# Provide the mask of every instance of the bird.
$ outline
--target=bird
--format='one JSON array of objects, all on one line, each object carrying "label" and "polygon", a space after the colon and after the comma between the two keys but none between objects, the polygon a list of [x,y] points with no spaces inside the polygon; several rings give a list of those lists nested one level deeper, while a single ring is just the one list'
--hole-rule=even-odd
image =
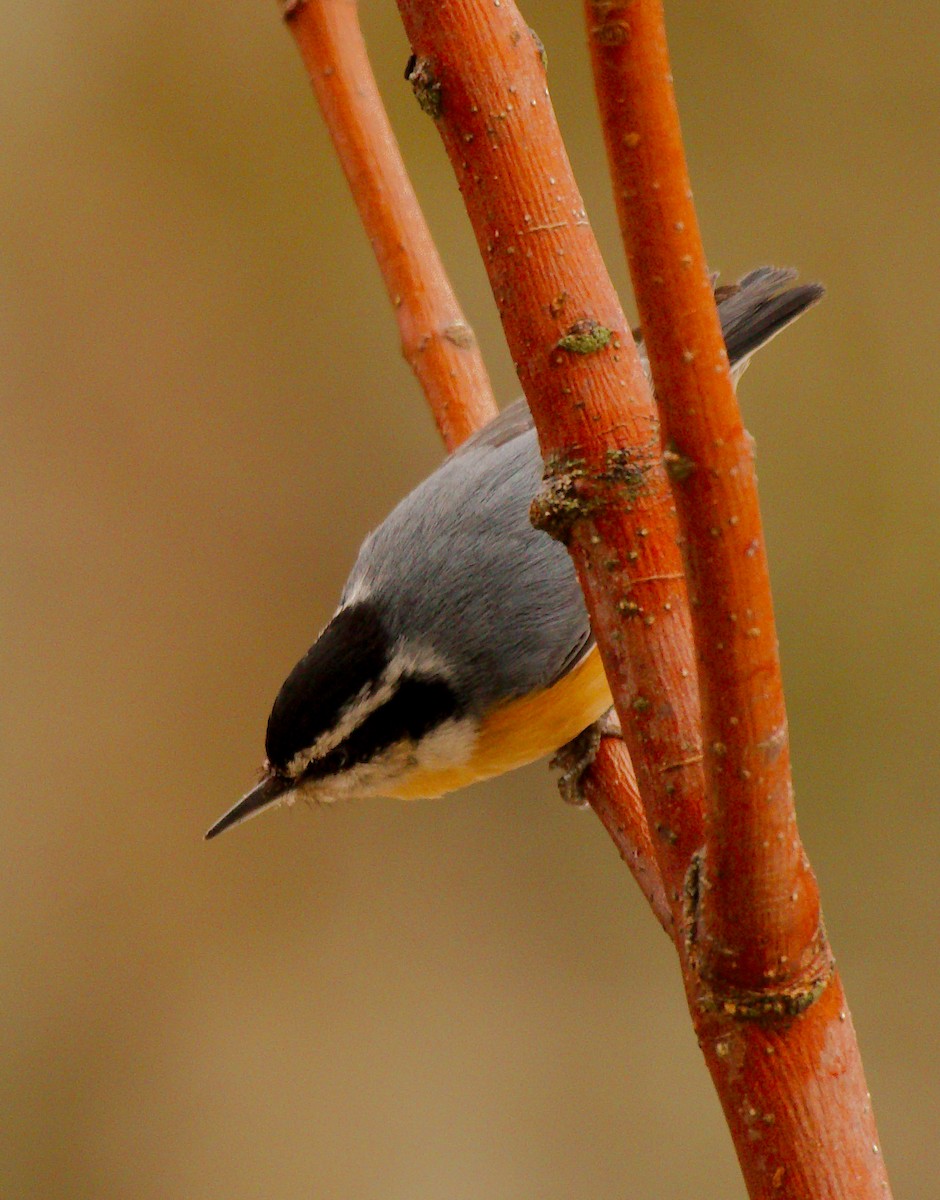
[{"label": "bird", "polygon": [[[530,503],[539,485],[543,466],[533,419],[523,399],[517,400],[455,450],[365,538],[332,619],[286,678],[273,703],[266,730],[264,763],[259,781],[205,833],[207,839],[263,811],[301,798],[321,802],[378,796],[403,799],[432,798],[519,767],[558,750],[587,730],[613,703],[572,562],[565,547],[529,522]],[[795,270],[763,267],[714,292],[732,373],[737,380],[752,355],[822,297],[820,284],[794,284]],[[635,334],[648,373],[641,333]]]}]

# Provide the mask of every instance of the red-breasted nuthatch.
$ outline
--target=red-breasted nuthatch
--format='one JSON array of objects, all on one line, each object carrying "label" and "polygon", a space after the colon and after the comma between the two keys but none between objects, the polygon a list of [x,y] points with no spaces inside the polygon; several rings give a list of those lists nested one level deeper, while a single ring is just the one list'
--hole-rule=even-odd
[{"label": "red-breasted nuthatch", "polygon": [[[265,763],[261,780],[206,833],[208,838],[268,807],[303,797],[321,801],[374,796],[429,798],[521,766],[556,750],[595,722],[612,701],[572,563],[564,547],[530,524],[529,508],[541,478],[542,461],[532,420],[524,401],[517,401],[465,443],[407,497],[364,542],[333,618],[289,675],[276,698],[267,726]],[[729,361],[737,378],[752,354],[821,297],[820,285],[789,286],[795,272],[762,267],[716,295]]]}]

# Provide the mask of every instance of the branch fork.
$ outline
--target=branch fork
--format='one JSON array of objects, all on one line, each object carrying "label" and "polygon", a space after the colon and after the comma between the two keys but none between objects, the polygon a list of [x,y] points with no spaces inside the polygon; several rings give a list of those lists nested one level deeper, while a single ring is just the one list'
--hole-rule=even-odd
[{"label": "branch fork", "polygon": [[[659,0],[585,0],[585,16],[615,195],[658,401],[655,406],[629,330],[587,221],[545,88],[545,51],[509,0],[483,6],[476,0],[398,0],[413,53],[407,76],[442,137],[463,195],[519,376],[539,432],[547,472],[532,508],[534,522],[567,545],[582,584],[625,738],[603,738],[580,784],[678,951],[693,1023],[722,1103],[752,1199],[882,1200],[889,1192],[850,1016],[822,923],[816,884],[795,828],[784,704],[751,447],[738,412],[686,169]],[[282,7],[306,64],[397,309],[403,344],[450,449],[495,412],[485,371],[417,208],[369,70],[352,0],[289,0]]]}]

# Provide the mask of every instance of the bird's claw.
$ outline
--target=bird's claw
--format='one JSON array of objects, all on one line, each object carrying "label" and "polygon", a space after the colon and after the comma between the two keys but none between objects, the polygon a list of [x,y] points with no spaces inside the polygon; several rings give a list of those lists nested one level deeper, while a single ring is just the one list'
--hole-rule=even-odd
[{"label": "bird's claw", "polygon": [[582,786],[584,775],[593,763],[603,737],[613,737],[622,738],[621,726],[615,710],[612,706],[597,720],[559,749],[550,761],[550,767],[561,772],[557,780],[559,791],[565,803],[578,807],[587,807],[588,801],[583,797]]}]

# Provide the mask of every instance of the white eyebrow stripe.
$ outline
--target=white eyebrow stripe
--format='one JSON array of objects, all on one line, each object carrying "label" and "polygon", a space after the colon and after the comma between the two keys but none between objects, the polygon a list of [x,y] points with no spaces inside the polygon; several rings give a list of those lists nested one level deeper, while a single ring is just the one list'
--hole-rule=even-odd
[{"label": "white eyebrow stripe", "polygon": [[391,698],[395,690],[395,685],[388,683],[371,690],[367,684],[346,706],[336,724],[317,738],[311,746],[296,753],[288,763],[287,770],[291,776],[298,776],[315,760],[323,757],[342,743],[374,712]]},{"label": "white eyebrow stripe", "polygon": [[451,677],[438,655],[428,649],[420,647],[410,651],[396,649],[377,686],[365,685],[344,708],[336,724],[318,737],[311,746],[296,752],[287,765],[287,773],[293,777],[301,775],[311,763],[325,756],[345,741],[375,712],[393,697],[402,678],[409,676],[437,680],[450,684]]}]

